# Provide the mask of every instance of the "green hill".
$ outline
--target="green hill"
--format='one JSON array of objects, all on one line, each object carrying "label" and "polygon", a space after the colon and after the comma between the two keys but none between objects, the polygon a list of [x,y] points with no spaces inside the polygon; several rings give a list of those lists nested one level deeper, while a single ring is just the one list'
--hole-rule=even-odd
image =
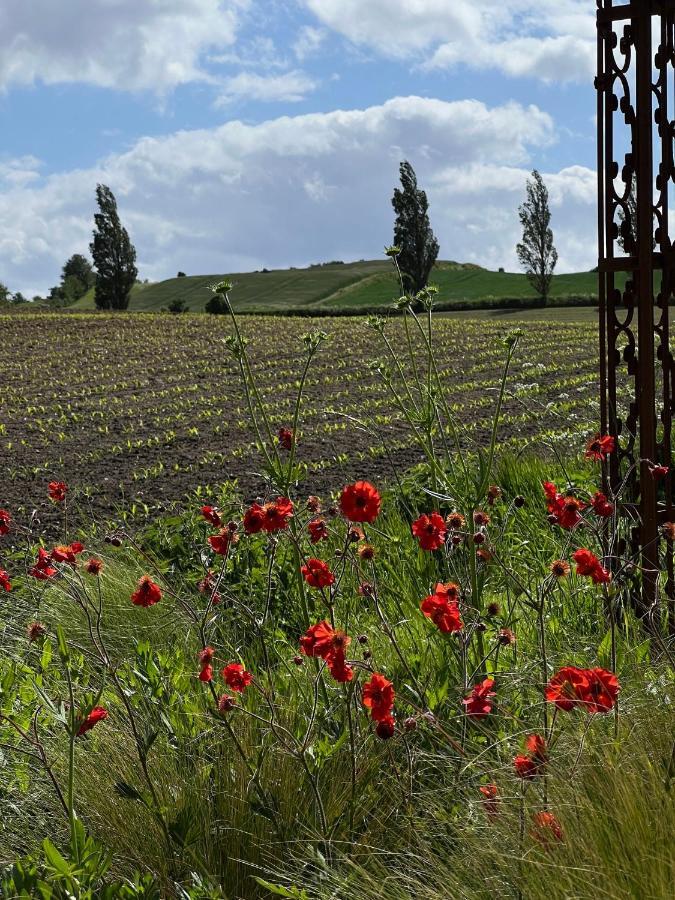
[{"label": "green hill", "polygon": [[[174,278],[152,284],[137,284],[132,293],[130,309],[151,311],[166,308],[173,300],[183,300],[191,311],[202,311],[210,295],[209,287],[226,277],[233,282],[232,296],[238,311],[275,311],[294,308],[315,309],[318,314],[344,309],[370,308],[388,305],[399,293],[390,262],[383,260],[317,265],[302,269],[277,270],[237,274],[218,274]],[[430,281],[439,287],[438,299],[446,304],[455,301],[485,301],[489,299],[520,298],[534,299],[536,295],[523,274],[493,272],[471,264],[439,262],[433,271]],[[597,295],[597,276],[594,272],[554,276],[552,297]],[[74,304],[73,309],[94,309],[93,290]]]}]

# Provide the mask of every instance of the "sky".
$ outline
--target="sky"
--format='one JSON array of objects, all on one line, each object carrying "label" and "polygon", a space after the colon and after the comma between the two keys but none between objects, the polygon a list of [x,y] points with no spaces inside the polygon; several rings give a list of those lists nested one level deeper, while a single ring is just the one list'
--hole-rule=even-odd
[{"label": "sky", "polygon": [[89,252],[97,182],[108,184],[116,195],[121,218],[137,248],[139,277],[153,281],[177,274],[219,274],[380,257],[393,237],[392,195],[401,159],[410,160],[429,199],[431,224],[440,242],[440,258],[517,271],[518,211],[531,169],[541,170],[550,192],[552,219],[561,272],[591,269],[597,262],[595,227],[595,4],[587,0],[59,0],[1,0],[0,19],[0,282],[30,298],[58,283],[63,262],[72,254]]}]

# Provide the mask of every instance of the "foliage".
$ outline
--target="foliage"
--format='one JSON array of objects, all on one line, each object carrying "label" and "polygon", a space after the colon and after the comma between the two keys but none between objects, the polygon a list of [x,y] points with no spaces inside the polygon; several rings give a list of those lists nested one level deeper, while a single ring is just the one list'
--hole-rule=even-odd
[{"label": "foliage", "polygon": [[127,308],[129,304],[130,292],[139,274],[135,264],[136,252],[127,232],[120,222],[115,198],[109,186],[98,184],[96,194],[99,211],[95,216],[95,228],[90,248],[96,270],[95,301],[97,308],[118,310]]},{"label": "foliage", "polygon": [[428,202],[426,193],[418,187],[416,175],[412,166],[407,160],[400,163],[400,175],[401,187],[394,190],[392,204],[396,217],[394,229],[394,245],[400,249],[399,263],[404,276],[406,290],[416,293],[427,286],[430,273],[438,256],[439,246],[431,228],[428,213]]},{"label": "foliage", "polygon": [[554,270],[559,256],[553,242],[553,235],[550,225],[551,217],[548,200],[548,191],[539,172],[535,169],[527,182],[526,189],[527,200],[519,209],[519,216],[523,231],[522,242],[517,245],[516,249],[519,260],[525,269],[527,278],[544,301],[548,300]]},{"label": "foliage", "polygon": [[369,482],[333,479],[322,497],[306,495],[308,418],[316,366],[335,363],[327,333],[308,330],[292,350],[292,391],[284,408],[269,381],[269,364],[233,313],[229,282],[214,286],[230,313],[223,345],[243,388],[243,407],[257,452],[257,484],[245,499],[230,490],[138,531],[119,526],[97,543],[95,534],[72,534],[71,487],[54,482],[44,487],[61,523],[61,543],[53,546],[32,516],[0,516],[3,592],[0,667],[0,745],[6,808],[0,844],[7,865],[3,893],[30,896],[318,898],[391,898],[609,896],[666,898],[672,889],[672,791],[675,786],[672,691],[675,664],[665,605],[642,623],[632,609],[640,571],[627,549],[618,496],[598,497],[597,486],[615,446],[607,436],[589,443],[584,457],[558,454],[555,461],[526,453],[519,433],[514,457],[499,447],[514,366],[527,335],[502,330],[490,343],[489,359],[501,363],[484,392],[485,416],[469,420],[446,395],[443,370],[448,349],[435,330],[433,290],[400,297],[402,320],[370,319],[366,326],[371,371],[382,383],[424,462],[385,491]]},{"label": "foliage", "polygon": [[176,298],[171,301],[168,307],[169,312],[176,314],[187,312],[188,308],[184,300]]}]

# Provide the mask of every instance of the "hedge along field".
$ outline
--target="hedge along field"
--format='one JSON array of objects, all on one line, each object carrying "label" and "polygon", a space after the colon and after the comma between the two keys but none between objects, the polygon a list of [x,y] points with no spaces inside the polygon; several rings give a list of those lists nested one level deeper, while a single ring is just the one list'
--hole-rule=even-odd
[{"label": "hedge along field", "polygon": [[[244,496],[259,489],[259,460],[236,364],[223,342],[232,332],[226,317],[129,315],[50,314],[0,317],[4,338],[0,359],[0,444],[4,503],[29,514],[36,508],[46,524],[52,511],[44,496],[44,484],[52,478],[79,485],[79,501],[88,518],[111,516],[121,506],[145,512],[200,489],[206,496],[225,480],[236,479]],[[365,460],[373,478],[391,480],[392,466],[401,471],[421,459],[409,428],[398,413],[377,364],[383,357],[384,344],[365,319],[308,320],[248,317],[242,322],[254,370],[274,426],[289,425],[302,352],[302,334],[316,326],[330,335],[315,359],[307,382],[302,435],[303,489],[320,493],[361,472]],[[597,340],[594,324],[529,320],[509,380],[500,438],[501,447],[522,449],[526,439],[566,447],[597,421]],[[515,322],[436,318],[435,347],[451,410],[464,425],[466,440],[481,439],[487,429],[500,369],[499,340]],[[393,317],[384,331],[397,354],[407,345],[404,322]],[[401,384],[394,370],[391,382]]]}]

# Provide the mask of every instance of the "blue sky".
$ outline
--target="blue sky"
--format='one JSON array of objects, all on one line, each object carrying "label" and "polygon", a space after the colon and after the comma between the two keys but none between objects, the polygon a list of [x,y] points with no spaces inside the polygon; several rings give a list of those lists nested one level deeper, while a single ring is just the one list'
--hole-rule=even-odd
[{"label": "blue sky", "polygon": [[182,271],[218,273],[375,256],[391,238],[391,198],[400,159],[409,157],[430,197],[432,223],[441,242],[441,257],[516,268],[514,246],[518,236],[517,208],[528,172],[537,166],[549,182],[561,271],[594,265],[594,3],[579,0],[229,0],[3,0],[0,17],[0,281],[31,296],[57,282],[61,265],[70,253],[87,251],[97,181],[108,183],[117,196],[121,214],[137,247],[141,276],[155,280]]}]

